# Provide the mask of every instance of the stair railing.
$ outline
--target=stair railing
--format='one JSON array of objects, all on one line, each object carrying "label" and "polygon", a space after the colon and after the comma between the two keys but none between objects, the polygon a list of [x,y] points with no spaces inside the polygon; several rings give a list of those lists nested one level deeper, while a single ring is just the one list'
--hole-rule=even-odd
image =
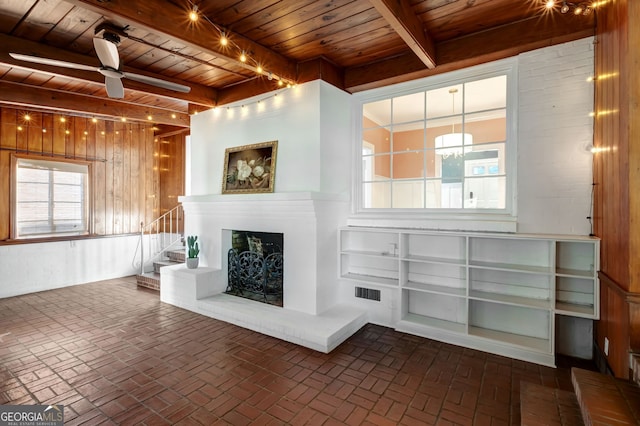
[{"label": "stair railing", "polygon": [[[158,257],[171,248],[182,241],[184,212],[181,204],[175,207],[146,225],[141,221],[139,248],[140,246],[140,274],[144,273],[145,264]],[[145,235],[147,235],[149,254],[145,254],[144,243],[145,239]]]}]

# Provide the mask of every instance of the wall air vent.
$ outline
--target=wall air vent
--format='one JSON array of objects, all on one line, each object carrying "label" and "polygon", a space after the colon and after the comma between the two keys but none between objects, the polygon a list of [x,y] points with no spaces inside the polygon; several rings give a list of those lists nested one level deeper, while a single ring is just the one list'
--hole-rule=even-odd
[{"label": "wall air vent", "polygon": [[381,299],[381,291],[376,289],[372,289],[360,287],[355,287],[355,297],[369,300],[380,301]]}]

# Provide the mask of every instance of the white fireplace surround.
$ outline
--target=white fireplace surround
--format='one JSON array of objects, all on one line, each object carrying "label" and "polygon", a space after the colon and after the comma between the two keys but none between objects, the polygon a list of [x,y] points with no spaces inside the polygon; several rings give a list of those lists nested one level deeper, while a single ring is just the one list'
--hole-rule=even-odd
[{"label": "white fireplace surround", "polygon": [[222,242],[225,229],[252,230],[263,232],[282,233],[284,240],[283,256],[285,260],[283,308],[315,315],[337,304],[338,273],[337,268],[337,233],[339,216],[348,214],[348,201],[327,197],[317,193],[275,193],[271,194],[221,195],[189,196],[180,199],[184,208],[185,218],[185,235],[197,235],[200,242],[200,257],[201,265],[225,271],[227,251],[231,241]]},{"label": "white fireplace surround", "polygon": [[[190,272],[181,265],[162,269],[161,288],[161,300],[194,311],[321,351],[328,352],[347,338],[368,321],[364,311],[339,304],[338,258],[337,229],[344,223],[349,212],[349,200],[338,196],[311,192],[290,193],[221,195],[217,194],[181,197],[185,215],[185,235],[197,235],[200,243],[200,269]],[[276,307],[224,294],[227,284],[227,251],[230,246],[230,229],[278,233],[283,233],[284,280],[283,308]]]}]

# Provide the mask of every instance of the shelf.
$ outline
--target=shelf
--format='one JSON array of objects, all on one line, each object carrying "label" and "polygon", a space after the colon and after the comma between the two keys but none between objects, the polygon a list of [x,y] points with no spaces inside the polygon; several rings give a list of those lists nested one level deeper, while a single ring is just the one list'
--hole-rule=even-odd
[{"label": "shelf", "polygon": [[539,299],[495,293],[493,293],[470,290],[469,294],[469,298],[479,300],[511,305],[543,309],[551,309],[551,304],[549,299]]},{"label": "shelf", "polygon": [[398,325],[399,327],[404,322],[409,324],[446,330],[452,332],[464,334],[466,331],[466,324],[449,321],[425,316],[411,313],[407,313],[403,318]]},{"label": "shelf", "polygon": [[445,321],[445,323],[466,324],[467,320],[467,301],[465,297],[454,296],[435,293],[431,293],[409,290],[403,287],[401,299],[402,297],[401,317],[408,315],[415,315],[433,320]]},{"label": "shelf", "polygon": [[393,253],[397,253],[399,241],[399,233],[387,230],[359,229],[343,229],[340,230],[340,251],[345,254],[352,254],[370,256],[383,256],[393,258],[398,258]]},{"label": "shelf", "polygon": [[387,287],[398,288],[399,284],[397,279],[375,276],[359,274],[347,273],[341,275],[341,278],[360,282],[364,282],[372,284],[385,286]]},{"label": "shelf", "polygon": [[556,275],[562,276],[573,277],[584,278],[588,278],[593,279],[594,275],[594,271],[590,270],[579,270],[575,269],[557,268],[556,271]]},{"label": "shelf", "polygon": [[507,236],[503,238],[495,236],[474,236],[469,238],[469,262],[470,266],[492,269],[515,271],[543,274],[552,274],[554,269],[553,252],[554,243],[552,239],[517,238],[517,236]]},{"label": "shelf", "polygon": [[506,304],[485,300],[469,299],[469,334],[486,338],[512,345],[518,345],[540,351],[549,352],[551,347],[548,342],[553,338],[553,314],[549,305],[545,308],[538,308]]},{"label": "shelf", "polygon": [[563,275],[590,278],[594,278],[594,272],[598,267],[598,245],[587,241],[561,241],[556,241],[556,274]]},{"label": "shelf", "polygon": [[[348,251],[350,252],[341,254],[341,277],[346,279],[365,282],[373,284],[396,288],[400,285],[398,279],[399,273],[398,271],[399,265],[397,258],[390,256],[371,255],[371,252],[360,252]],[[357,254],[355,253],[365,253],[363,254]]]},{"label": "shelf", "polygon": [[580,305],[560,302],[556,302],[555,313],[558,314],[573,316],[587,318],[594,318],[594,307],[589,305]]},{"label": "shelf", "polygon": [[365,256],[374,257],[382,257],[388,259],[396,259],[399,257],[396,255],[394,255],[387,252],[366,251],[362,250],[342,250],[340,254],[351,255]]},{"label": "shelf", "polygon": [[473,268],[489,269],[498,270],[509,271],[513,271],[537,274],[552,274],[553,272],[552,268],[548,267],[528,265],[511,264],[479,261],[470,261],[469,266]]},{"label": "shelf", "polygon": [[403,233],[401,239],[402,252],[409,260],[434,263],[465,265],[467,246],[467,236],[450,234],[438,232],[431,233]]},{"label": "shelf", "polygon": [[407,290],[424,292],[429,293],[433,293],[453,296],[462,297],[466,297],[466,292],[464,288],[443,286],[409,281],[406,285],[402,286],[402,288]]},{"label": "shelf", "polygon": [[567,315],[590,318],[597,318],[598,314],[595,310],[594,305],[597,305],[598,298],[596,281],[587,278],[558,276],[556,279],[556,313],[560,313]]},{"label": "shelf", "polygon": [[[540,307],[540,304],[535,301],[547,301],[551,299],[553,282],[553,277],[548,274],[538,274],[524,273],[520,271],[479,268],[472,268],[469,272],[469,284],[470,295],[478,295],[475,297],[519,305]],[[549,309],[550,305],[548,303],[542,307]]]},{"label": "shelf", "polygon": [[382,228],[340,229],[340,270],[344,279],[391,289],[391,304],[387,307],[391,325],[397,330],[506,356],[547,365],[554,365],[554,347],[556,314],[588,319],[598,319],[600,299],[598,275],[599,239],[565,235],[510,234]]},{"label": "shelf", "polygon": [[415,262],[442,264],[458,266],[465,266],[466,263],[464,259],[441,258],[437,257],[426,256],[412,255],[411,254],[401,259],[401,260]]},{"label": "shelf", "polygon": [[551,345],[549,339],[544,339],[526,336],[488,329],[473,326],[469,326],[468,331],[469,335],[470,335],[501,342],[506,344],[520,346],[528,349],[546,353],[550,352]]}]

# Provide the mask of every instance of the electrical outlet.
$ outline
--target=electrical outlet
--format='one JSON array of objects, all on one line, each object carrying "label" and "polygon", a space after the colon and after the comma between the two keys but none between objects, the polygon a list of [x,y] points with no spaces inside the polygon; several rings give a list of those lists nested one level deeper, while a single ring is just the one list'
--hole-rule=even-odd
[{"label": "electrical outlet", "polygon": [[604,343],[604,352],[605,356],[608,356],[609,354],[609,339],[606,337],[605,336]]}]

